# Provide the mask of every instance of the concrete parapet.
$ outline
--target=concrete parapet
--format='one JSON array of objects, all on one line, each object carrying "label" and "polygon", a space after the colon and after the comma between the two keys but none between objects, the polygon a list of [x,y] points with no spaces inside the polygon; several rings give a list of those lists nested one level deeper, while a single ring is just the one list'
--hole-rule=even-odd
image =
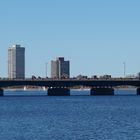
[{"label": "concrete parapet", "polygon": [[70,89],[68,88],[48,88],[48,96],[70,96]]},{"label": "concrete parapet", "polygon": [[90,94],[91,95],[96,95],[94,96],[103,95],[114,95],[114,89],[112,88],[92,88]]},{"label": "concrete parapet", "polygon": [[4,96],[4,91],[1,87],[0,90],[0,96]]}]

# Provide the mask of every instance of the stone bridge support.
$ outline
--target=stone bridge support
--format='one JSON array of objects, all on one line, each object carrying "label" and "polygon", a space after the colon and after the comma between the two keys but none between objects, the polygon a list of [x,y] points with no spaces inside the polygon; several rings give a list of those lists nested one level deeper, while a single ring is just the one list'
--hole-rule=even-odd
[{"label": "stone bridge support", "polygon": [[101,95],[114,95],[114,89],[112,88],[92,88],[90,92],[90,95],[98,96]]},{"label": "stone bridge support", "polygon": [[138,87],[137,90],[137,95],[140,95],[140,87]]},{"label": "stone bridge support", "polygon": [[48,96],[70,96],[70,89],[68,88],[64,88],[58,87],[56,88],[48,88]]},{"label": "stone bridge support", "polygon": [[4,91],[1,87],[0,90],[0,96],[4,96]]}]

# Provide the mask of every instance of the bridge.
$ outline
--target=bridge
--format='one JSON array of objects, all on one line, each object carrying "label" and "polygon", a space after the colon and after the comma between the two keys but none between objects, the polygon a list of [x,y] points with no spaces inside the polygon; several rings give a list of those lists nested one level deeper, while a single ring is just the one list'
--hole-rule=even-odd
[{"label": "bridge", "polygon": [[3,88],[7,87],[20,86],[39,86],[43,87],[43,86],[48,88],[48,95],[51,96],[61,96],[70,95],[70,89],[72,88],[81,86],[90,88],[91,89],[90,92],[91,95],[114,95],[114,88],[118,86],[132,86],[137,87],[137,95],[140,95],[140,79],[129,79],[123,78],[125,79],[119,78],[114,79],[112,78],[110,79],[22,79],[24,80],[16,79],[1,79],[0,82],[0,96],[3,96]]}]

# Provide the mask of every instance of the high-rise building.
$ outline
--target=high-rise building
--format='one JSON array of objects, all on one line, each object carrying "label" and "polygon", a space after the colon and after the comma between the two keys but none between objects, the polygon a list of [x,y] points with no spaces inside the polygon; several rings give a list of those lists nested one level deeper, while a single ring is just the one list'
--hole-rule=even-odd
[{"label": "high-rise building", "polygon": [[20,47],[22,46],[15,44],[17,45],[14,45],[8,49],[8,77],[12,79],[21,79],[25,78],[25,49],[24,47]]},{"label": "high-rise building", "polygon": [[59,57],[55,60],[57,61],[51,61],[51,77],[54,78],[69,78],[70,76],[70,62],[69,61],[65,61],[64,58],[65,57]]}]

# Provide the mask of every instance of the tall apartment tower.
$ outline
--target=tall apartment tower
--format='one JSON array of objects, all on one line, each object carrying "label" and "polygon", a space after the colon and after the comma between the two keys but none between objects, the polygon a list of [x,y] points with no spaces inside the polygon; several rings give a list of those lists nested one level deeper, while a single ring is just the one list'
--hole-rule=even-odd
[{"label": "tall apartment tower", "polygon": [[21,45],[16,45],[18,44],[14,45],[8,49],[8,77],[12,79],[24,79],[25,77],[25,48],[20,46]]},{"label": "tall apartment tower", "polygon": [[60,57],[56,58],[56,61],[54,61],[52,59],[51,64],[51,78],[59,78],[57,79],[65,78],[69,78],[70,76],[70,62],[69,61],[65,61],[64,58],[65,57]]}]

